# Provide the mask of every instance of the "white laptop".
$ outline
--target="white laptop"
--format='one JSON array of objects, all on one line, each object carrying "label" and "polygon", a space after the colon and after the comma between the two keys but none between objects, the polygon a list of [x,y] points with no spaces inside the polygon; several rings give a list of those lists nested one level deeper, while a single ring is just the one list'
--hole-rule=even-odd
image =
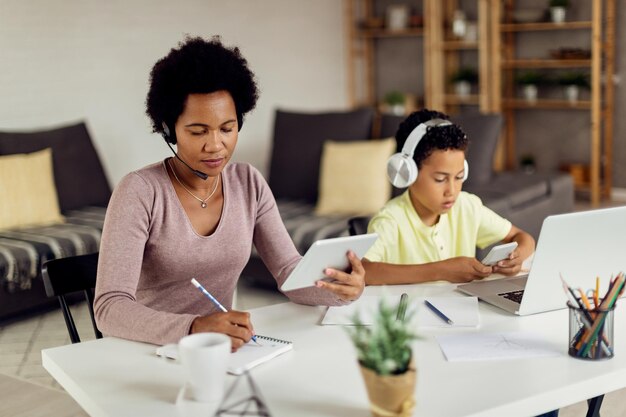
[{"label": "white laptop", "polygon": [[585,291],[595,287],[596,277],[600,277],[600,293],[604,294],[607,290],[610,277],[622,271],[626,272],[626,206],[620,207],[549,216],[543,222],[533,261],[528,275],[489,281],[477,281],[457,286],[457,289],[467,294],[473,295],[486,302],[518,315],[526,315],[565,308],[567,299],[560,278],[561,274],[571,288],[581,288]]}]

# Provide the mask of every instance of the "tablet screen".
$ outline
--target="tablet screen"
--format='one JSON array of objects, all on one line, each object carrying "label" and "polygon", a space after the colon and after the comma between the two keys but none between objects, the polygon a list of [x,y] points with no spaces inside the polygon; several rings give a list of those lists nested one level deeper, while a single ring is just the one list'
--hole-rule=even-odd
[{"label": "tablet screen", "polygon": [[323,272],[326,268],[332,268],[340,270],[346,270],[349,266],[349,261],[347,257],[347,253],[350,249],[361,259],[379,236],[375,233],[369,234],[318,240],[312,245],[281,287],[281,291],[287,291],[314,286],[316,281],[327,278]]}]

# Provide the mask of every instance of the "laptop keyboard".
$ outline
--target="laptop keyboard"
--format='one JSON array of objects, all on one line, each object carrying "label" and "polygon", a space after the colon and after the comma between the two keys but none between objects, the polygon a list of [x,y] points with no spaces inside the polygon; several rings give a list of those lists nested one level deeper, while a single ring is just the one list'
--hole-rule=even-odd
[{"label": "laptop keyboard", "polygon": [[512,291],[498,294],[498,296],[500,296],[507,299],[519,304],[521,304],[521,301],[523,296],[524,290],[515,290],[517,291]]}]

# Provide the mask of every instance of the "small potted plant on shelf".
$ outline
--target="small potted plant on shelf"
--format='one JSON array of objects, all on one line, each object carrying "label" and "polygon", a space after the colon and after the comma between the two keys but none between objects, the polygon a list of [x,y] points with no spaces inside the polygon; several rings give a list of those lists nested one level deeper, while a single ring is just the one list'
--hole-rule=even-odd
[{"label": "small potted plant on shelf", "polygon": [[390,305],[382,298],[377,311],[374,326],[365,326],[357,313],[352,319],[354,326],[346,329],[355,346],[361,371],[366,387],[370,403],[371,412],[375,417],[398,416],[411,416],[415,405],[416,368],[410,343],[418,337],[412,330],[411,322],[413,315],[413,311],[400,314],[399,310],[403,309],[402,301],[398,307]]},{"label": "small potted plant on shelf", "polygon": [[534,102],[537,100],[538,92],[538,85],[544,81],[544,76],[540,73],[536,71],[526,71],[517,75],[516,80],[518,84],[522,85],[522,90],[524,98],[529,102]]},{"label": "small potted plant on shelf", "polygon": [[576,103],[578,99],[580,90],[582,88],[590,89],[590,85],[589,81],[588,74],[584,72],[568,72],[560,75],[558,79],[558,83],[564,87],[565,96],[570,103]]},{"label": "small potted plant on shelf", "polygon": [[384,103],[387,108],[388,112],[389,112],[395,115],[404,115],[406,110],[405,105],[405,96],[403,93],[394,90],[387,93],[384,97]]},{"label": "small potted plant on shelf", "polygon": [[462,98],[466,98],[470,96],[472,84],[476,84],[478,81],[478,75],[477,71],[473,68],[469,67],[464,67],[459,69],[456,73],[454,73],[451,80],[454,86],[454,90],[456,95]]},{"label": "small potted plant on shelf", "polygon": [[550,0],[550,10],[551,18],[552,22],[560,24],[565,22],[566,10],[569,4],[569,0]]}]

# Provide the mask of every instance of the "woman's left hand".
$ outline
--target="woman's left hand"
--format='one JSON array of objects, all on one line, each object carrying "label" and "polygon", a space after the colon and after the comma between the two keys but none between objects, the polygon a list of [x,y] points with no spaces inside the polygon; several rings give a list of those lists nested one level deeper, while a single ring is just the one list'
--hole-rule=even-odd
[{"label": "woman's left hand", "polygon": [[340,301],[353,301],[359,298],[363,291],[365,284],[365,271],[360,259],[351,250],[346,254],[351,265],[351,272],[344,272],[331,268],[327,268],[324,273],[335,281],[330,282],[321,280],[316,282],[316,286],[327,290],[335,294]]}]

